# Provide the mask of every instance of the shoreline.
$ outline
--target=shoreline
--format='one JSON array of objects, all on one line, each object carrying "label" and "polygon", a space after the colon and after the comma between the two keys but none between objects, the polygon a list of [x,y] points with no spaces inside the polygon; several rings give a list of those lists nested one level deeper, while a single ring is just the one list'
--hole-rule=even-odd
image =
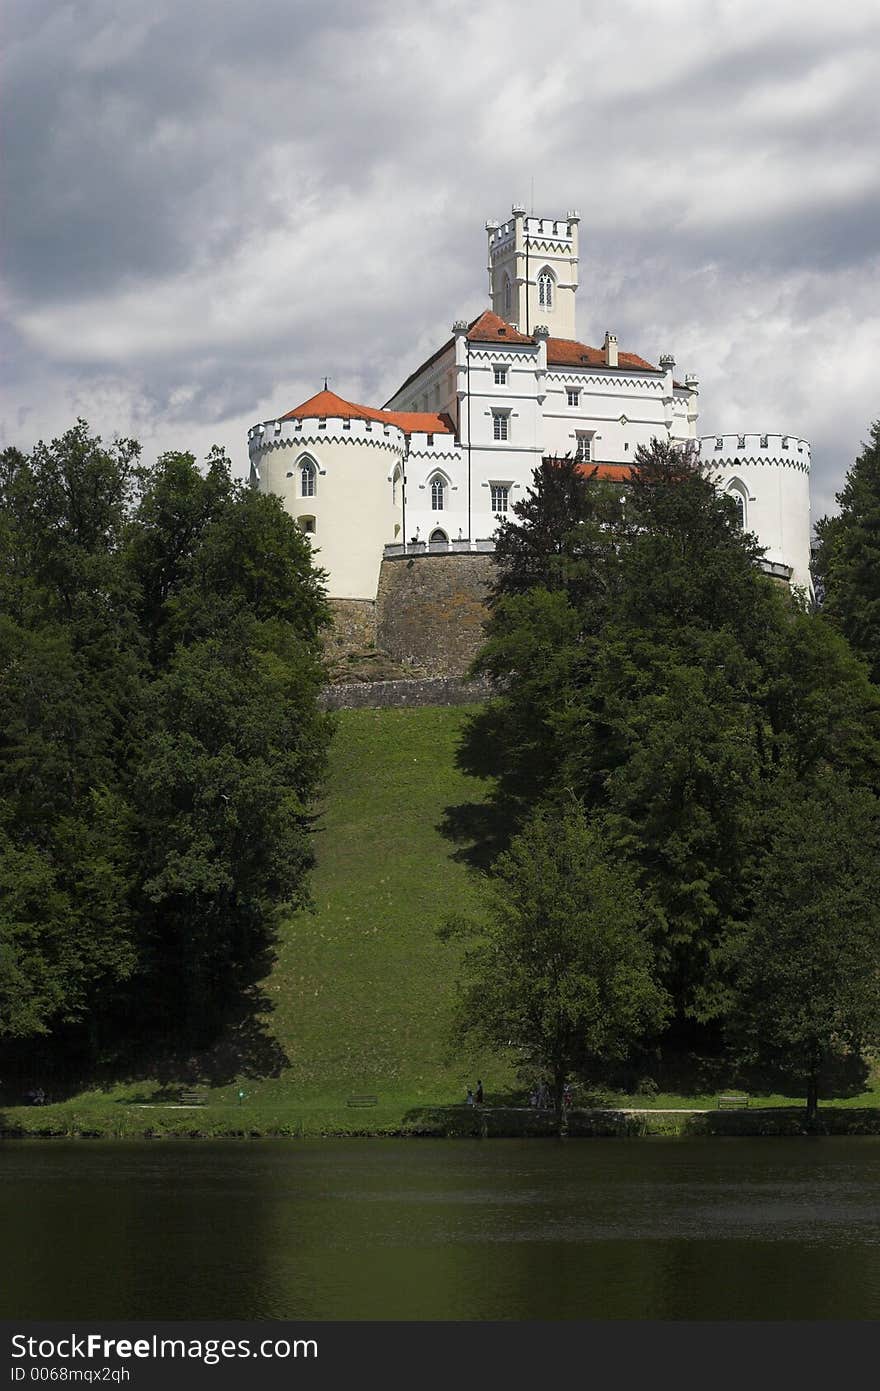
[{"label": "shoreline", "polygon": [[[147,1106],[143,1104],[128,1109],[142,1114],[34,1115],[13,1118],[0,1112],[0,1141],[72,1139],[124,1140],[381,1139],[504,1139],[509,1138],[560,1139],[555,1113],[505,1107],[430,1107],[401,1116],[397,1108],[383,1108],[387,1114],[356,1122],[317,1110],[287,1117],[230,1117],[226,1108],[192,1105]],[[674,1108],[600,1108],[568,1111],[563,1139],[635,1139],[655,1136],[684,1137],[794,1137],[880,1135],[880,1108],[861,1108],[830,1105],[820,1109],[816,1128],[807,1131],[803,1106],[771,1107],[752,1106],[740,1109]],[[147,1119],[142,1113],[147,1109],[166,1113]]]}]

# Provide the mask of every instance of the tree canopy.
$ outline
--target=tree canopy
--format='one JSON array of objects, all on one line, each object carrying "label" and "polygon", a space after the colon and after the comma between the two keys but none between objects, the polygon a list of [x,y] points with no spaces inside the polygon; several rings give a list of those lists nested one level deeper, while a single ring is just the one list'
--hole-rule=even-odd
[{"label": "tree canopy", "polygon": [[648,925],[650,911],[629,868],[609,854],[598,831],[588,824],[580,807],[575,806],[556,816],[538,812],[498,860],[488,889],[486,915],[482,922],[454,922],[446,931],[475,939],[463,958],[464,982],[459,1004],[457,1032],[511,1052],[521,1067],[548,1073],[552,1077],[557,1111],[561,1118],[563,1087],[572,1071],[585,1076],[613,1060],[623,1058],[637,1041],[659,1028],[666,1014],[667,996],[654,980]]},{"label": "tree canopy", "polygon": [[228,1002],[264,963],[280,905],[304,900],[310,856],[309,802],[321,772],[331,724],[316,702],[323,675],[318,636],[328,619],[321,574],[313,566],[308,541],[276,500],[233,483],[228,461],[214,450],[203,473],[189,454],[169,454],[147,469],[135,441],[101,442],[81,420],[62,437],[25,455],[13,448],[0,457],[0,844],[0,1036],[27,1038],[86,1025],[89,1036],[158,1026],[194,1039],[210,1036]]},{"label": "tree canopy", "polygon": [[761,552],[753,537],[742,533],[733,503],[717,491],[708,472],[684,449],[658,441],[637,451],[629,486],[610,488],[572,461],[544,461],[532,492],[505,530],[486,641],[476,667],[492,677],[499,695],[472,722],[460,755],[468,770],[492,779],[492,805],[516,829],[536,804],[557,807],[574,793],[590,816],[600,817],[617,852],[631,863],[655,911],[655,945],[662,981],[672,996],[678,1021],[721,1019],[725,1002],[717,955],[749,907],[745,871],[760,844],[763,808],[780,776],[807,777],[825,765],[846,773],[854,785],[880,786],[880,702],[864,668],[838,633],[760,571]]},{"label": "tree canopy", "polygon": [[823,612],[848,639],[857,653],[867,662],[874,682],[880,686],[880,420],[871,426],[869,440],[849,471],[844,488],[836,495],[840,510],[838,515],[821,519],[816,529],[819,546],[816,564],[824,591]]},{"label": "tree canopy", "polygon": [[754,861],[750,886],[750,907],[746,923],[727,943],[725,967],[733,989],[726,1028],[742,1060],[776,1067],[805,1085],[808,1124],[815,1124],[823,1068],[839,1051],[880,1044],[880,801],[867,789],[853,786],[845,775],[823,768],[807,785],[801,780],[781,780],[762,818],[767,851]]}]

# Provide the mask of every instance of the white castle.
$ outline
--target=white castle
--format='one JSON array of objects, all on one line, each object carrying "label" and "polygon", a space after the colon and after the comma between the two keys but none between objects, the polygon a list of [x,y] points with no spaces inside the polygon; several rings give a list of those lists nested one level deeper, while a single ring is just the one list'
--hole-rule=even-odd
[{"label": "white castle", "polygon": [[697,436],[698,380],[693,374],[677,380],[672,353],[661,354],[658,365],[619,347],[615,333],[606,332],[601,348],[588,346],[577,339],[575,302],[578,283],[579,217],[573,210],[560,218],[536,217],[514,204],[509,221],[487,223],[490,308],[472,322],[455,321],[450,338],[405,380],[382,409],[354,404],[326,389],[283,415],[254,426],[248,434],[252,481],[262,490],[276,493],[314,543],[333,600],[375,601],[382,558],[474,551],[491,552],[497,524],[525,494],[541,458],[574,455],[601,477],[625,482],[637,447],[656,438],[697,444],[719,487],[734,496],[743,526],[765,547],[765,569],[794,585],[810,589],[810,447],[804,440],[780,433]]}]

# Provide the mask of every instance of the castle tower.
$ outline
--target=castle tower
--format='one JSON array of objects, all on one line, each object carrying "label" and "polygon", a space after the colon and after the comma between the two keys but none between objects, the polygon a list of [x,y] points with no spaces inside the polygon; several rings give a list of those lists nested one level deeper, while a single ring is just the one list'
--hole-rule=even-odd
[{"label": "castle tower", "polygon": [[523,333],[532,334],[536,325],[547,325],[553,338],[576,339],[575,297],[578,284],[578,212],[572,211],[557,219],[527,215],[523,205],[514,203],[510,219],[502,224],[495,221],[487,221],[489,286],[493,311]]}]

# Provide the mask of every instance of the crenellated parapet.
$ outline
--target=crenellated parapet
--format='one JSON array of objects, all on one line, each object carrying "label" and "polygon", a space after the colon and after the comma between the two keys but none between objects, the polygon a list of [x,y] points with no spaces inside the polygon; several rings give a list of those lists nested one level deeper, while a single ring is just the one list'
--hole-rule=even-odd
[{"label": "crenellated parapet", "polygon": [[793,585],[810,591],[810,478],[811,451],[807,441],[793,434],[744,432],[703,436],[699,441],[701,461],[720,490],[733,498],[743,529],[757,536],[765,551],[765,568],[774,574],[787,568]]},{"label": "crenellated parapet", "polygon": [[743,466],[791,468],[809,474],[811,463],[811,450],[808,442],[795,436],[775,433],[728,433],[701,437],[699,442],[701,460],[707,466],[727,469]]},{"label": "crenellated parapet", "polygon": [[328,444],[353,445],[392,448],[404,454],[406,444],[405,432],[396,424],[353,418],[328,418],[275,419],[253,426],[248,432],[248,450],[252,460],[273,450],[288,448],[317,447]]}]

